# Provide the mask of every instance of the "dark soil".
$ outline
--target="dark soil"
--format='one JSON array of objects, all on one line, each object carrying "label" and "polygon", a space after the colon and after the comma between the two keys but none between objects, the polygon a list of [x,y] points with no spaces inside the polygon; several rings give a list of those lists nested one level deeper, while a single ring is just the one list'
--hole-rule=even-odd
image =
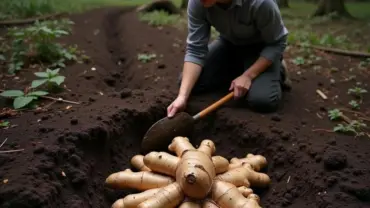
[{"label": "dark soil", "polygon": [[[19,111],[17,115],[6,118],[14,126],[0,131],[0,144],[5,138],[9,139],[0,150],[24,149],[24,151],[13,153],[0,153],[0,208],[47,207],[66,207],[71,208],[94,207],[110,207],[115,200],[128,194],[130,190],[115,191],[104,187],[104,181],[109,174],[128,168],[131,157],[140,152],[140,143],[143,136],[152,123],[165,116],[167,105],[175,98],[177,91],[177,78],[182,66],[186,33],[172,28],[154,28],[138,21],[135,13],[114,9],[99,9],[70,17],[75,23],[74,33],[62,42],[78,45],[92,59],[91,63],[72,65],[62,72],[66,77],[66,90],[58,95],[66,99],[83,102],[68,109],[68,103],[53,103],[45,112]],[[248,153],[261,154],[267,157],[269,165],[266,171],[273,180],[269,190],[255,190],[261,197],[261,206],[266,207],[334,207],[370,207],[370,141],[368,137],[345,136],[323,130],[331,130],[334,125],[327,117],[327,110],[340,106],[346,106],[351,97],[346,90],[359,82],[368,83],[369,77],[367,71],[349,71],[361,61],[318,53],[325,60],[320,62],[321,70],[312,70],[313,66],[298,67],[289,62],[294,88],[285,94],[284,105],[277,113],[262,115],[237,106],[232,102],[198,123],[192,141],[196,146],[203,139],[211,139],[216,143],[217,153],[229,159],[244,156]],[[1,84],[4,89],[24,88],[33,79],[32,70],[24,70],[18,75],[19,79],[2,74]],[[225,94],[219,93],[193,97],[188,107],[188,112],[194,114]],[[137,53],[157,53],[157,60],[144,64],[137,61]],[[369,96],[365,95],[361,107],[361,112],[369,117]],[[323,100],[314,92],[318,87],[328,95],[329,100]],[[286,57],[291,58],[297,49],[290,49]],[[355,80],[344,80],[350,75],[357,75]],[[47,105],[52,101],[42,100],[41,106]],[[339,68],[338,72],[332,74],[331,67]],[[328,77],[335,79],[337,83],[331,84]],[[2,100],[2,107],[8,107],[6,102]],[[346,116],[355,119],[351,113]]]}]

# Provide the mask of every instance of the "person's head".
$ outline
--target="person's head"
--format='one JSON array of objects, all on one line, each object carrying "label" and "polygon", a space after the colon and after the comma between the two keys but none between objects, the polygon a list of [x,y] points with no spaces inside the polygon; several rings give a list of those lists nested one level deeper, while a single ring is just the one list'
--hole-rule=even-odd
[{"label": "person's head", "polygon": [[214,4],[219,3],[229,3],[233,1],[231,0],[200,0],[204,7],[212,7]]}]

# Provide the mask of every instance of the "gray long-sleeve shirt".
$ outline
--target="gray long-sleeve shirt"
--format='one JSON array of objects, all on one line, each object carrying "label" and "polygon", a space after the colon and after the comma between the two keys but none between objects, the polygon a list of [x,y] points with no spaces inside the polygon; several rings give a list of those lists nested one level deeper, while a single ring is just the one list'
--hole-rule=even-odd
[{"label": "gray long-sleeve shirt", "polygon": [[220,36],[236,45],[245,45],[259,43],[265,43],[266,47],[262,51],[260,55],[272,61],[280,58],[286,47],[286,38],[288,31],[283,22],[277,3],[273,0],[233,0],[230,8],[224,9],[216,5],[206,9],[199,0],[189,0],[187,12],[188,16],[188,34],[185,61],[195,63],[203,66],[208,50],[208,45],[210,37],[212,25],[220,34]]}]

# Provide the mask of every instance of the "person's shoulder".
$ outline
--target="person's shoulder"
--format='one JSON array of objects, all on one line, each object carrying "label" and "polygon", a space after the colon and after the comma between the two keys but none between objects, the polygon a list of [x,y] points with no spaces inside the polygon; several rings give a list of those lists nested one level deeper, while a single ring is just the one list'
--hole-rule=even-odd
[{"label": "person's shoulder", "polygon": [[200,1],[201,0],[189,0],[188,3],[188,7],[197,8],[202,8],[203,6]]},{"label": "person's shoulder", "polygon": [[188,13],[197,14],[203,14],[205,10],[205,6],[204,8],[202,4],[200,1],[201,0],[189,0],[188,3],[188,7],[187,9]]}]

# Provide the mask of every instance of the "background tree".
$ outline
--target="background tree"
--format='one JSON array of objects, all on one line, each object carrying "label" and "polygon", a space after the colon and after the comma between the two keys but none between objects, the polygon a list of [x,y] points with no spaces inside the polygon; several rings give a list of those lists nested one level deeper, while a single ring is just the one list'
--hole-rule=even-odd
[{"label": "background tree", "polygon": [[320,0],[318,4],[318,8],[317,9],[314,13],[313,16],[322,16],[327,15],[332,13],[336,13],[336,14],[341,16],[352,17],[349,13],[345,6],[344,1],[345,0]]}]

